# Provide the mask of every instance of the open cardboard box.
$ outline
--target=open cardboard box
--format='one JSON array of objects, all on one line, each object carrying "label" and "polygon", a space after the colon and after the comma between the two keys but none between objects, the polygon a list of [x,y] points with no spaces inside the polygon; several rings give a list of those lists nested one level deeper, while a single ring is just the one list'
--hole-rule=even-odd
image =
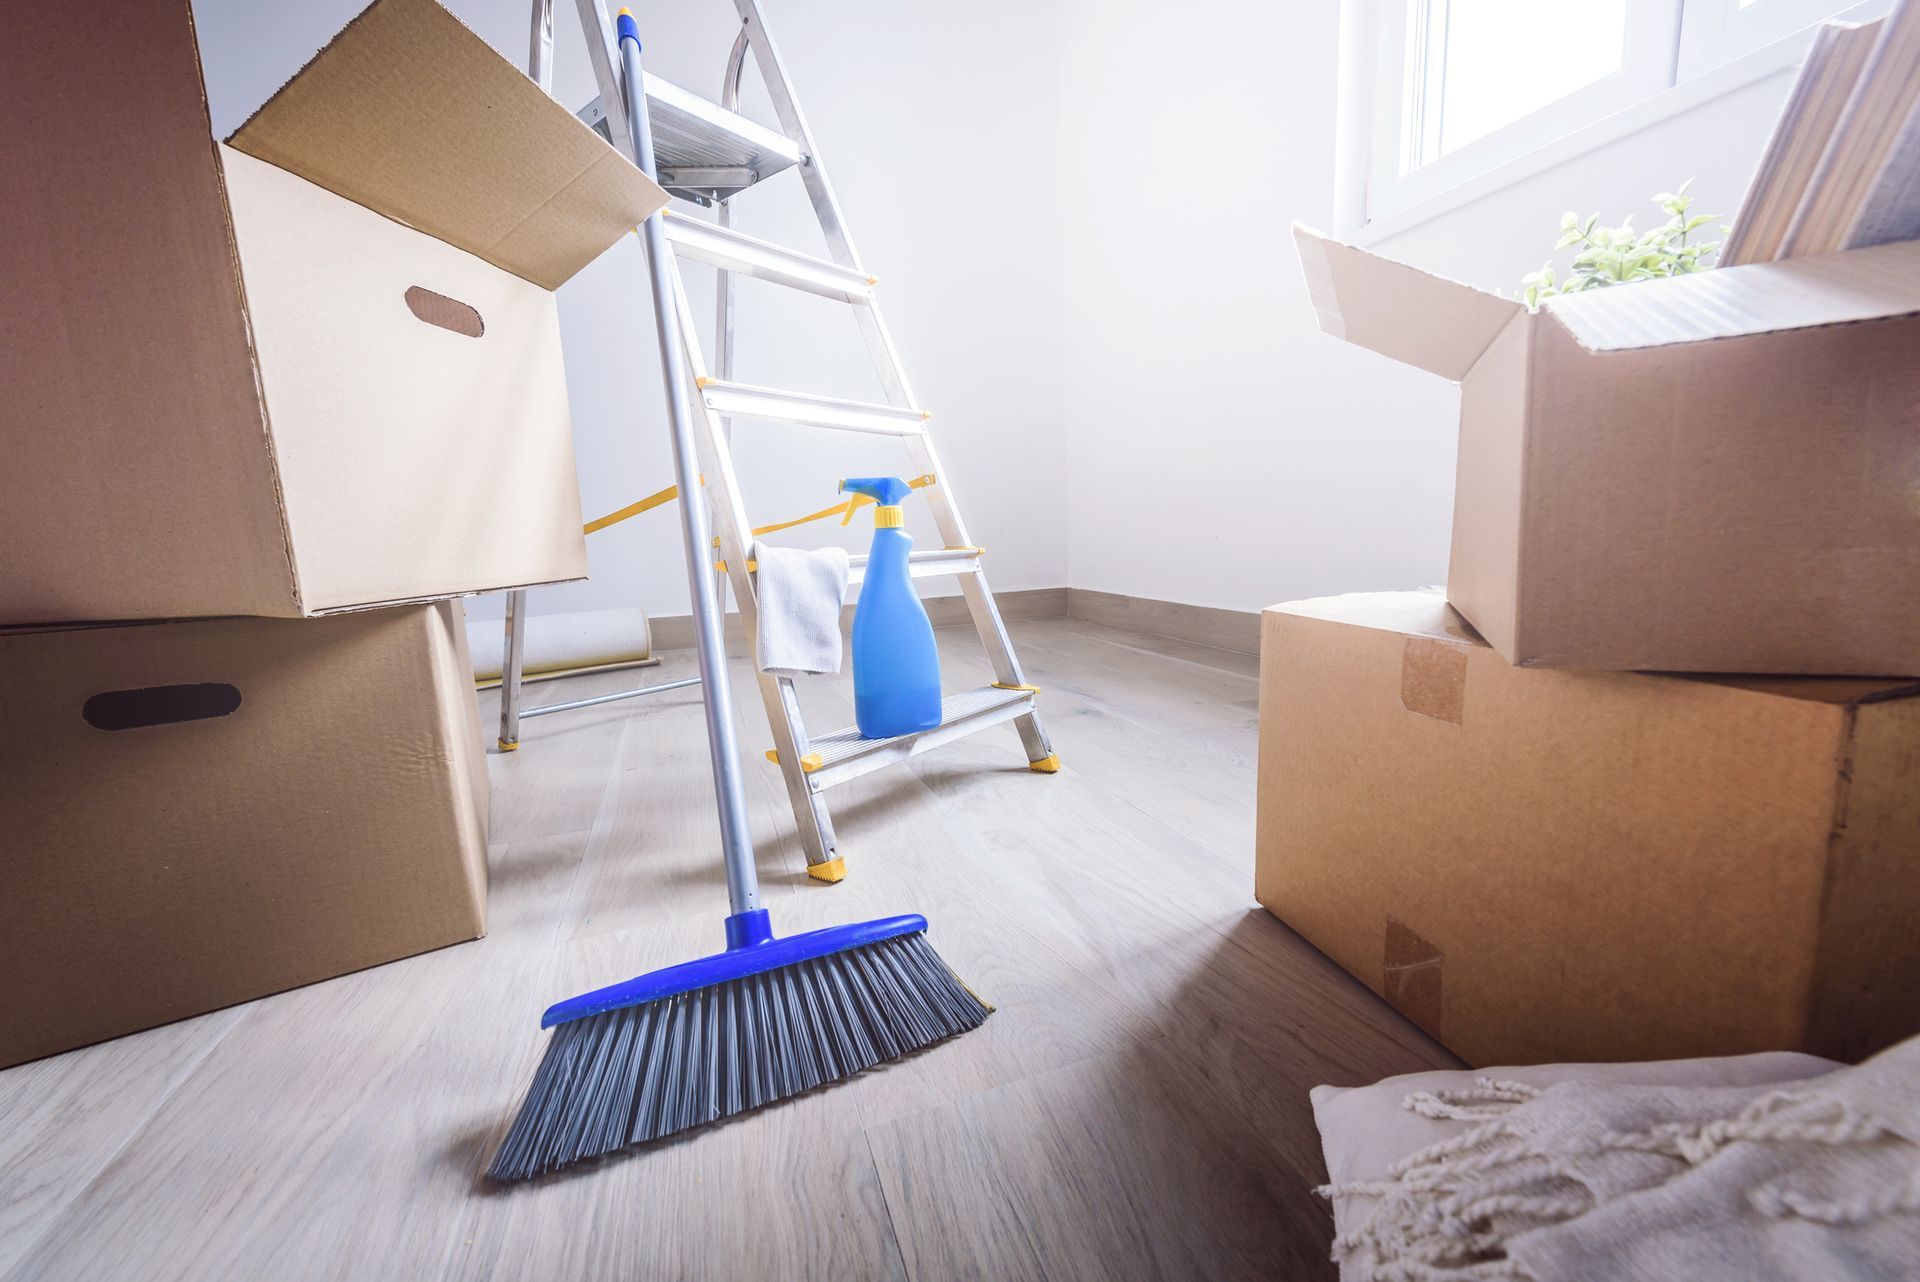
[{"label": "open cardboard box", "polygon": [[442,601],[312,620],[225,619],[0,633],[0,700],[8,730],[0,745],[0,1010],[0,1067],[480,936],[486,927],[488,782],[460,603]]},{"label": "open cardboard box", "polygon": [[1920,674],[1920,313],[1920,242],[1733,268],[1555,298],[1532,314],[1520,303],[1427,274],[1296,226],[1295,234],[1313,301],[1326,332],[1462,384],[1460,439],[1448,598],[1505,659],[1523,666],[1874,675]]},{"label": "open cardboard box", "polygon": [[1920,681],[1799,677],[1714,677],[1527,669],[1505,663],[1434,592],[1361,594],[1276,605],[1262,619],[1256,894],[1262,904],[1472,1064],[1645,1060],[1795,1049],[1851,1061],[1920,1031]]},{"label": "open cardboard box", "polygon": [[222,147],[212,143],[187,0],[128,5],[79,0],[40,8],[32,25],[0,45],[0,110],[13,137],[0,237],[8,294],[0,306],[0,385],[6,388],[8,467],[0,471],[0,624],[215,615],[301,616],[579,578],[586,572],[554,289],[667,200],[664,192],[432,0],[376,0]]}]

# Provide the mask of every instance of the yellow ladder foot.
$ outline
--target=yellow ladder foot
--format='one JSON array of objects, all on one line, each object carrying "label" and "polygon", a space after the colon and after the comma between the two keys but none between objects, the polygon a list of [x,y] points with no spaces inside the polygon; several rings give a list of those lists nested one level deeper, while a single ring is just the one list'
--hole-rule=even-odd
[{"label": "yellow ladder foot", "polygon": [[837,856],[827,861],[807,866],[807,873],[812,878],[829,884],[841,882],[847,874],[843,857]]},{"label": "yellow ladder foot", "polygon": [[519,746],[518,740],[510,742],[500,738],[497,742],[498,750],[502,752],[509,752],[516,751]]},{"label": "yellow ladder foot", "polygon": [[1056,753],[1045,758],[1029,763],[1029,769],[1035,772],[1050,774],[1057,773],[1060,769],[1060,760]]}]

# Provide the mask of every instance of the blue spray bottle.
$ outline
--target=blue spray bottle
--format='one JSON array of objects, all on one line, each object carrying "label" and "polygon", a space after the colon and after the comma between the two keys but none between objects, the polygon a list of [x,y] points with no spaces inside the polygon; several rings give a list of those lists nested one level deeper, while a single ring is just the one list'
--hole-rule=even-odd
[{"label": "blue spray bottle", "polygon": [[843,479],[839,489],[875,499],[875,532],[852,627],[852,651],[857,727],[864,738],[882,738],[934,728],[942,721],[941,682],[937,649],[930,621],[910,579],[908,556],[913,541],[904,528],[900,501],[912,491],[906,481],[893,477]]}]

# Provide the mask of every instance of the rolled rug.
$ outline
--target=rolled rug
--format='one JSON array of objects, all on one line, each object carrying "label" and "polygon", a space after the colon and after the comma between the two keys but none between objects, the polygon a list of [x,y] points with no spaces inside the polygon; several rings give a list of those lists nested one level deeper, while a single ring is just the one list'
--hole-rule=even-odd
[{"label": "rolled rug", "polygon": [[[522,677],[528,680],[592,669],[657,662],[652,655],[650,625],[645,611],[638,608],[615,609],[541,614],[530,611],[526,622]],[[467,626],[476,682],[482,685],[497,684],[502,674],[503,628],[499,619],[479,620],[468,617]]]}]

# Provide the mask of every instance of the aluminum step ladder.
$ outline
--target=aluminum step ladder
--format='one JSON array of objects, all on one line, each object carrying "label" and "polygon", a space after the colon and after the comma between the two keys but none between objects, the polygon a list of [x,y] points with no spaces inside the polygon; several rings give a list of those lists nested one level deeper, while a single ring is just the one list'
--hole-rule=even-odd
[{"label": "aluminum step ladder", "polygon": [[[756,673],[776,748],[767,754],[782,772],[812,877],[832,883],[846,874],[825,795],[828,789],[989,727],[1012,721],[1032,770],[1053,774],[1060,766],[988,584],[980,549],[968,535],[950,479],[936,453],[925,411],[915,397],[882,315],[875,284],[854,246],[822,159],[756,0],[734,0],[742,25],[730,52],[718,104],[648,74],[643,81],[659,180],[673,196],[716,211],[712,222],[673,209],[664,220],[666,268],[693,389],[695,434],[718,546],[716,568],[732,586],[749,641],[758,634],[751,550],[753,535],[732,458],[730,419],[752,417],[804,428],[884,435],[904,441],[915,471],[931,481],[921,491],[945,547],[911,554],[912,577],[955,576],[995,674],[993,683],[944,697],[942,724],[914,734],[867,740],[851,727],[816,736],[805,727],[792,678]],[[746,384],[733,380],[734,276],[746,275],[850,305],[887,399],[882,405]],[[789,170],[799,173],[823,232],[831,259],[818,259],[732,229],[732,200],[757,184]],[[603,0],[576,0],[601,95],[579,114],[628,157],[634,155],[624,116],[613,25]],[[710,367],[679,269],[680,256],[718,268],[715,359]],[[776,133],[737,111],[747,53],[752,52],[782,128]],[[532,78],[551,93],[552,0],[533,0]],[[509,637],[524,614],[524,601],[509,614]],[[855,556],[851,579],[860,583],[867,558]],[[651,693],[650,687],[612,697]]]}]

